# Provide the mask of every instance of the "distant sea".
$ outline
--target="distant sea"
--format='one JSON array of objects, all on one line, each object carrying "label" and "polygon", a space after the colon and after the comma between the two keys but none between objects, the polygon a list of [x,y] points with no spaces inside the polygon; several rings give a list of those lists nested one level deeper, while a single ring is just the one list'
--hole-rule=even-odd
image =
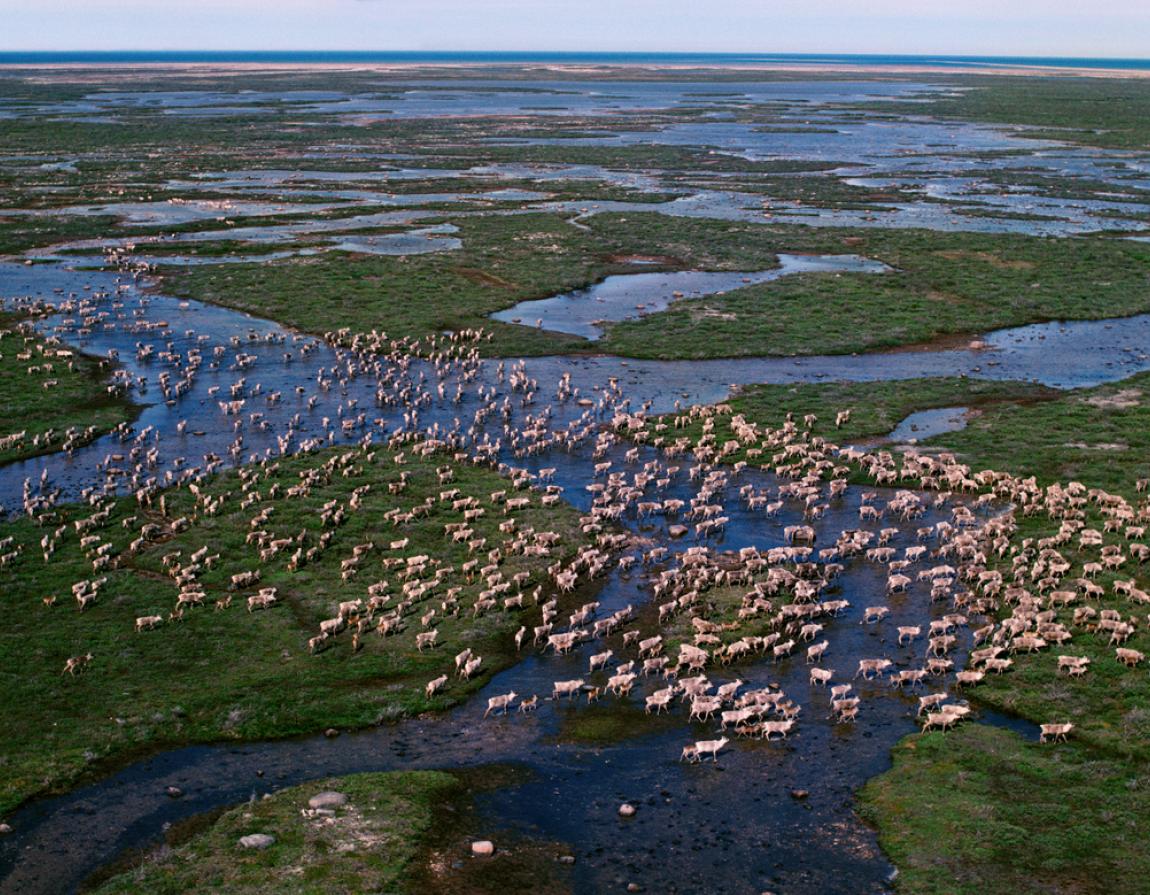
[{"label": "distant sea", "polygon": [[1056,68],[1090,68],[1120,70],[1150,70],[1150,59],[1131,59],[1066,57],[897,55],[663,53],[569,52],[380,52],[358,51],[337,52],[321,51],[164,51],[60,51],[56,52],[0,52],[0,65],[89,63],[100,64],[165,63],[305,63],[577,63],[714,66],[760,64],[843,64],[860,66],[923,65],[961,68],[1042,66]]}]

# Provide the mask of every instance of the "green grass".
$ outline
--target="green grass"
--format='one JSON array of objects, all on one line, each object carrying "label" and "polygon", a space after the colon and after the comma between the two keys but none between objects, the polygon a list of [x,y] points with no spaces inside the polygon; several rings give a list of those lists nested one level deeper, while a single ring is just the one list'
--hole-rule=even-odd
[{"label": "green grass", "polygon": [[[940,377],[879,382],[833,382],[792,385],[754,385],[743,389],[725,403],[751,421],[775,428],[782,427],[789,412],[799,423],[806,414],[814,414],[819,418],[816,431],[840,443],[884,438],[909,414],[928,409],[957,406],[975,407],[983,412],[1001,402],[1050,400],[1060,394],[1056,390],[1028,383]],[[851,410],[850,420],[838,428],[833,425],[837,412]],[[729,420],[720,418],[715,426],[729,432]],[[692,434],[696,429],[688,428],[681,433]]]},{"label": "green grass", "polygon": [[555,215],[535,214],[460,219],[463,250],[447,255],[297,259],[282,263],[198,267],[166,277],[168,287],[181,294],[268,316],[308,331],[385,329],[391,336],[417,338],[442,330],[484,326],[495,335],[486,351],[500,355],[579,352],[593,347],[582,339],[489,320],[488,314],[522,301],[564,292],[634,268],[619,263],[618,256],[637,253],[663,257],[666,268],[757,270],[774,266],[778,252],[856,253],[888,263],[895,270],[886,274],[807,274],[678,304],[664,312],[610,326],[594,349],[644,359],[840,353],[871,350],[1044,320],[1120,316],[1150,310],[1150,246],[1133,242],[910,231],[856,231],[682,219],[649,214],[604,214],[587,220],[590,231],[577,230]]},{"label": "green grass", "polygon": [[[1023,477],[1034,476],[1041,486],[1076,480],[1136,499],[1135,481],[1150,475],[1150,374],[1142,373],[1113,384],[1062,392],[1031,383],[960,378],[930,378],[868,383],[837,382],[749,386],[725,403],[735,413],[760,426],[781,427],[789,412],[800,426],[806,413],[818,416],[813,432],[842,444],[883,438],[910,413],[939,407],[966,406],[974,409],[965,429],[922,440],[920,450],[950,450],[975,470],[995,469]],[[658,433],[669,441],[684,437],[695,443],[702,433],[702,421],[697,419],[682,429],[669,428]],[[732,437],[731,415],[714,416],[714,435],[720,443]],[[852,418],[840,428],[834,427],[836,413],[850,409]],[[729,455],[729,461],[746,459],[745,450]],[[655,435],[653,420],[647,430]],[[671,416],[661,422],[671,425]]]},{"label": "green grass", "polygon": [[[746,225],[726,237],[783,252],[854,253],[881,261],[895,269],[885,274],[803,274],[710,297],[681,302],[664,312],[610,325],[599,347],[612,353],[645,358],[704,358],[769,355],[837,354],[876,350],[1045,320],[1122,316],[1150,310],[1150,252],[1146,245],[1102,239],[1053,238],[903,230],[856,231]],[[626,222],[628,239],[672,243],[668,230],[678,230],[679,241],[718,239],[718,228],[642,215],[629,215]],[[596,226],[602,232],[622,229],[613,220]]]},{"label": "green grass", "polygon": [[[537,615],[528,596],[526,611],[496,609],[475,618],[471,607],[485,582],[466,578],[460,567],[472,554],[444,536],[443,525],[463,518],[436,495],[450,487],[477,498],[487,514],[472,526],[488,543],[481,556],[504,541],[497,525],[507,517],[489,494],[510,487],[507,480],[486,468],[455,464],[441,454],[395,464],[396,453],[381,449],[365,455],[359,448],[283,459],[271,473],[245,487],[234,472],[213,479],[198,504],[185,489],[167,493],[164,507],[140,508],[126,498],[111,506],[107,521],[94,531],[117,559],[95,604],[81,613],[70,595],[72,582],[96,576],[72,523],[93,511],[69,505],[41,525],[22,519],[0,526],[0,537],[13,537],[21,556],[0,571],[0,709],[10,734],[0,748],[0,812],[38,792],[66,788],[84,775],[157,749],[190,742],[273,738],[310,733],[330,727],[356,727],[450,705],[479,687],[491,674],[516,660],[511,633]],[[317,655],[308,655],[307,642],[342,601],[365,597],[370,583],[390,581],[388,608],[395,607],[403,581],[382,560],[421,554],[453,569],[408,611],[405,632],[385,638],[365,633],[361,652],[353,653],[347,631]],[[529,508],[513,514],[521,528],[557,532],[561,539],[550,557],[506,556],[500,568],[508,581],[518,570],[530,573],[528,588],[551,590],[544,567],[571,553],[583,542],[576,511],[564,505],[544,509],[535,495]],[[175,607],[177,588],[161,560],[180,551],[185,565],[202,546],[222,558],[200,577],[209,606],[188,610],[182,622],[168,621],[154,631],[134,632],[134,619],[148,614],[166,615]],[[287,568],[293,546],[262,563],[256,546],[246,544],[251,519],[265,507],[274,510],[262,528],[273,537],[300,537],[305,548],[317,546],[325,529],[332,533],[330,546],[295,573]],[[279,588],[280,606],[249,614],[243,604],[253,589],[237,591],[231,608],[213,612],[212,603],[228,597],[233,573],[261,568],[263,585]],[[428,699],[423,688],[429,680],[453,669],[453,656],[467,646],[483,657],[482,673],[467,684],[453,677],[443,693]],[[325,526],[318,515],[330,500],[346,506],[354,489],[367,487],[360,511],[349,511],[342,526]],[[414,647],[422,613],[437,609],[439,646],[421,653]],[[163,532],[137,550],[128,549],[146,522],[164,526],[185,515],[192,523],[186,532]],[[430,515],[396,527],[382,515],[388,508],[412,508],[433,497]],[[366,554],[356,579],[340,581],[341,561],[352,557],[354,546],[371,542],[377,547]],[[66,658],[93,652],[91,668],[76,677],[60,675]],[[441,604],[451,587],[461,587],[458,618],[444,611]],[[52,561],[42,559],[40,540],[62,528]],[[305,475],[316,477],[309,494],[293,497],[282,496]],[[435,470],[443,464],[455,469],[456,482],[442,486]],[[406,491],[396,496],[387,492],[404,470],[411,476]],[[260,494],[245,510],[240,506],[244,494]],[[213,516],[205,503],[226,496]],[[391,540],[410,539],[407,547],[389,550]]]},{"label": "green grass", "polygon": [[[204,831],[184,843],[152,854],[139,867],[110,879],[93,891],[102,895],[127,895],[132,892],[165,895],[208,890],[223,895],[258,895],[285,891],[333,895],[373,892],[416,892],[420,860],[429,845],[437,812],[446,804],[459,800],[463,785],[450,774],[434,771],[357,774],[283,789],[270,797],[229,809]],[[305,816],[311,795],[332,790],[346,794],[349,801],[331,817]],[[264,850],[244,849],[237,844],[240,838],[257,832],[275,836],[275,844]]]},{"label": "green grass", "polygon": [[[1150,145],[1150,83],[1140,78],[958,76],[945,78],[947,82],[971,88],[954,96],[936,99],[928,106],[928,114],[942,118],[951,118],[982,123],[1024,125],[1033,129],[1033,136],[1115,149],[1143,151]],[[870,106],[878,113],[922,114],[925,108],[920,105],[883,102]]]},{"label": "green grass", "polygon": [[[145,855],[131,857],[88,881],[89,890],[100,895],[163,895],[208,890],[226,895],[290,892],[311,893],[442,893],[446,895],[496,895],[528,891],[542,895],[564,895],[570,891],[568,870],[555,859],[572,851],[569,845],[491,827],[491,819],[479,813],[476,796],[523,783],[527,775],[521,768],[487,765],[458,771],[418,771],[354,774],[295,786],[219,813],[196,817],[165,832],[165,843]],[[324,790],[344,793],[349,801],[329,816],[308,816],[308,798]],[[240,837],[258,832],[274,836],[277,841],[264,851],[239,848]],[[493,857],[476,858],[470,854],[470,842],[493,835],[496,851]]]},{"label": "green grass", "polygon": [[63,242],[106,237],[114,228],[115,217],[111,215],[98,215],[79,217],[6,217],[0,208],[0,256],[10,255],[17,256],[34,249],[42,248]]},{"label": "green grass", "polygon": [[1150,790],[1146,766],[1116,760],[1074,743],[1056,746],[1027,743],[1010,731],[968,723],[952,733],[908,737],[894,751],[894,768],[869,782],[860,793],[862,815],[878,825],[880,843],[899,869],[897,891],[909,895],[1022,895],[1026,893],[1058,893],[1132,895],[1145,892],[1150,866],[1150,852],[1142,846],[1150,832]]},{"label": "green grass", "polygon": [[0,451],[1,464],[84,444],[124,422],[134,419],[139,408],[123,398],[109,395],[106,388],[108,374],[96,359],[35,335],[13,316],[0,313],[0,405],[5,409],[0,424],[0,439],[25,433]]},{"label": "green grass", "polygon": [[1066,392],[1054,400],[1019,405],[1009,403],[988,407],[963,430],[938,436],[925,444],[950,448],[975,469],[1004,469],[1019,475],[1036,477],[1041,485],[1077,480],[1135,499],[1134,482],[1150,474],[1150,374],[1143,373],[1114,384]]},{"label": "green grass", "polygon": [[[584,339],[489,320],[487,315],[521,301],[579,288],[614,273],[635,271],[615,256],[637,252],[667,253],[663,244],[619,237],[613,229],[604,234],[579,230],[552,213],[459,219],[463,249],[449,254],[402,257],[351,256],[300,260],[285,263],[196,267],[167,277],[167,286],[178,293],[264,315],[309,331],[320,332],[347,327],[359,332],[379,328],[396,337],[420,338],[449,328],[484,327],[495,335],[488,351],[501,354],[566,353],[590,348]],[[776,261],[770,250],[759,250],[742,241],[714,239],[694,247],[688,260],[671,259],[674,265],[728,268],[772,266]],[[678,239],[671,244],[675,250],[684,247]]]}]

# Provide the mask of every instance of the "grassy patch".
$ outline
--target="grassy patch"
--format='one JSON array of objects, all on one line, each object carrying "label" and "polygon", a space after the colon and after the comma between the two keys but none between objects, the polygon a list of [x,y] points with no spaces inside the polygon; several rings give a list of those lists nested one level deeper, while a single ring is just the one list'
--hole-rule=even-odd
[{"label": "grassy patch", "polygon": [[1011,731],[970,723],[951,733],[908,737],[894,751],[894,768],[869,782],[860,794],[863,816],[877,824],[881,844],[900,869],[897,890],[912,895],[1013,895],[1017,893],[1142,893],[1150,866],[1150,852],[1140,846],[1150,832],[1150,794],[1146,766],[1116,761],[1076,743],[1048,747],[1023,741]]},{"label": "grassy patch", "polygon": [[[803,274],[678,304],[661,313],[610,325],[600,346],[611,353],[644,358],[700,358],[775,355],[833,354],[872,350],[922,342],[957,333],[970,333],[1052,319],[1093,319],[1139,313],[1150,309],[1149,251],[1145,245],[1097,239],[1064,239],[905,230],[856,231],[747,225],[724,236],[781,252],[856,253],[885,263],[894,269],[886,274]],[[703,225],[634,214],[626,222],[632,241],[646,235],[652,244],[672,228],[685,243],[695,231],[702,239],[719,237],[717,228],[707,233]],[[602,231],[613,230],[617,222],[603,221]]]},{"label": "grassy patch", "polygon": [[[420,868],[416,865],[429,842],[437,809],[459,799],[464,786],[453,776],[436,770],[386,773],[364,773],[296,786],[230,810],[204,831],[174,848],[161,848],[137,868],[108,880],[93,891],[105,895],[147,892],[160,895],[209,890],[227,895],[253,895],[272,892],[343,893],[416,891],[413,881]],[[329,816],[308,816],[308,798],[323,791],[339,791],[349,799]],[[272,835],[276,842],[265,850],[240,848],[239,838],[256,833]]]},{"label": "grassy patch", "polygon": [[[560,843],[530,838],[502,830],[495,833],[496,852],[493,857],[477,858],[470,855],[470,842],[492,833],[475,809],[475,795],[521,781],[523,772],[500,765],[455,772],[419,771],[354,774],[291,787],[208,818],[171,829],[165,843],[125,870],[94,884],[95,895],[126,895],[130,893],[177,893],[206,890],[232,895],[293,891],[302,893],[427,892],[461,895],[528,891],[554,895],[570,891],[566,869],[555,859],[571,850]],[[308,799],[321,792],[338,792],[348,797],[345,804],[318,815],[308,808]],[[239,847],[239,839],[254,832],[273,836],[276,842],[263,851]]]},{"label": "grassy patch", "polygon": [[[705,418],[684,413],[676,424],[674,415],[649,422],[647,432],[668,442],[683,438],[692,443],[724,444],[737,440],[735,420],[739,417],[757,426],[778,429],[785,425],[789,416],[801,428],[805,428],[804,418],[812,414],[817,418],[812,431],[839,444],[862,442],[885,438],[904,418],[918,411],[941,407],[970,406],[985,414],[1002,402],[1009,408],[1036,401],[1054,400],[1062,392],[1023,382],[1000,382],[945,377],[882,382],[830,382],[797,384],[760,384],[744,388],[722,405],[730,411]],[[762,463],[762,453],[747,455],[747,449],[759,449],[755,443],[744,443],[723,457],[728,462],[744,461]],[[850,419],[838,427],[834,426],[838,412],[850,410]]]},{"label": "grassy patch", "polygon": [[608,746],[618,744],[680,725],[682,719],[653,715],[645,717],[643,725],[636,727],[635,714],[643,709],[638,700],[632,705],[597,704],[589,706],[579,705],[576,699],[576,705],[569,709],[561,708],[561,725],[556,737],[557,742],[583,744],[591,746]]},{"label": "grassy patch", "polygon": [[650,214],[603,214],[586,220],[589,230],[575,229],[553,214],[531,214],[460,219],[462,250],[448,256],[319,258],[267,264],[198,267],[167,277],[167,285],[181,294],[268,316],[308,331],[384,329],[393,336],[420,337],[440,330],[484,326],[495,334],[486,351],[497,354],[562,353],[589,349],[586,341],[529,327],[494,323],[486,315],[519,302],[581,288],[606,276],[636,270],[613,259],[630,253],[664,257],[667,268],[758,270],[774,266],[778,252],[855,253],[882,261],[895,269],[887,274],[805,274],[676,305],[664,312],[610,326],[596,349],[633,357],[680,358],[836,353],[870,350],[1048,319],[1088,319],[1150,310],[1149,246],[1133,242],[910,231],[856,231],[682,219]]},{"label": "grassy patch", "polygon": [[[409,456],[399,465],[394,451],[359,449],[292,457],[254,475],[222,474],[203,486],[200,499],[176,489],[144,508],[126,499],[106,506],[107,516],[86,534],[109,546],[110,566],[94,572],[94,542],[82,548],[74,524],[94,511],[70,505],[36,524],[24,518],[0,527],[21,555],[0,571],[0,635],[2,712],[11,734],[0,749],[0,811],[37,792],[65,787],[87,772],[153,749],[189,742],[278,737],[363,725],[451,705],[515,659],[511,634],[538,614],[528,595],[525,610],[472,610],[485,579],[464,573],[462,565],[513,538],[497,528],[508,517],[489,495],[510,488],[507,480],[488,469],[452,463],[445,455]],[[524,571],[526,589],[551,590],[545,568],[583,543],[576,511],[564,505],[544,508],[533,495],[529,507],[512,514],[522,532],[555,532],[559,539],[550,556],[524,556],[504,547],[500,570],[507,581]],[[403,631],[383,638],[369,624],[357,653],[346,630],[315,656],[306,644],[343,601],[366,598],[369,585],[387,581],[380,618],[405,603]],[[486,513],[471,526],[488,544],[475,553],[444,535],[444,524],[463,520],[463,510],[437,498],[443,489],[456,489]],[[172,576],[172,555],[179,566],[198,564],[207,607],[187,609],[182,621],[168,620],[179,590]],[[263,573],[259,586],[278,588],[278,605],[264,611],[245,611],[255,587],[232,590],[231,575],[256,569]],[[453,656],[467,646],[484,658],[480,673],[469,683],[454,678]],[[94,604],[79,612],[70,590],[74,581],[107,577]],[[248,536],[255,529],[292,542],[265,560]],[[432,609],[439,645],[419,652],[415,640]],[[90,668],[77,676],[61,675],[66,658],[93,653]],[[407,511],[432,500],[425,516],[395,525],[387,510]],[[442,694],[427,698],[423,685],[443,673],[453,674]],[[431,556],[420,574],[401,576],[406,556]],[[341,570],[359,546],[362,555],[356,576],[341,581]],[[135,618],[152,615],[165,619],[156,630],[134,631]],[[323,507],[343,506],[344,521],[337,525],[321,520]],[[437,468],[451,466],[456,481],[441,485]],[[41,538],[55,546],[49,562],[41,557]],[[401,494],[388,494],[404,472],[409,480]],[[221,556],[208,568],[197,551]],[[404,583],[427,585],[404,596]],[[299,549],[302,564],[293,571],[291,557]],[[214,612],[231,595],[236,605]],[[250,520],[269,510],[262,524]]]},{"label": "grassy patch", "polygon": [[[503,354],[544,354],[585,350],[590,345],[584,339],[488,320],[489,314],[518,302],[579,288],[614,273],[634,272],[635,268],[613,259],[620,254],[652,252],[666,255],[663,244],[617,238],[614,229],[604,234],[577,229],[551,213],[459,219],[463,250],[451,254],[404,257],[353,256],[298,260],[287,263],[196,267],[167,278],[169,287],[184,295],[268,316],[308,331],[319,332],[347,327],[359,331],[381,328],[393,336],[418,338],[436,332],[482,326],[495,334],[488,351]],[[769,267],[775,263],[772,252],[751,249],[744,242],[711,238],[710,243],[697,245],[683,265],[735,268],[741,263]]]},{"label": "grassy patch", "polygon": [[[1144,150],[1150,143],[1150,84],[1139,78],[1044,77],[968,77],[946,78],[969,89],[950,96],[934,99],[925,111],[932,116],[985,123],[1028,125],[1034,136],[1115,149]],[[924,110],[919,104],[884,103],[871,107],[879,112],[921,114]]]},{"label": "grassy patch", "polygon": [[975,469],[1004,469],[1020,475],[1034,475],[1042,485],[1077,480],[1134,498],[1133,488],[1136,480],[1150,474],[1150,374],[1139,374],[1115,384],[1066,392],[1055,400],[1031,404],[1007,403],[987,408],[962,431],[941,435],[926,443],[952,449]]},{"label": "grassy patch", "polygon": [[796,420],[811,413],[819,417],[818,430],[830,438],[835,416],[840,411],[851,410],[850,420],[833,430],[833,439],[842,442],[886,437],[905,417],[922,410],[954,406],[993,407],[997,402],[1047,400],[1061,394],[1055,390],[1028,383],[1008,381],[1000,382],[959,378],[925,378],[887,382],[836,382],[793,385],[757,385],[746,388],[726,403],[749,420],[775,428],[782,427],[789,412]]},{"label": "grassy patch", "polygon": [[12,316],[0,314],[0,405],[5,409],[0,425],[0,464],[81,445],[108,431],[118,424],[135,418],[137,409],[130,401],[108,394],[106,387],[107,372],[96,359],[37,336]]}]

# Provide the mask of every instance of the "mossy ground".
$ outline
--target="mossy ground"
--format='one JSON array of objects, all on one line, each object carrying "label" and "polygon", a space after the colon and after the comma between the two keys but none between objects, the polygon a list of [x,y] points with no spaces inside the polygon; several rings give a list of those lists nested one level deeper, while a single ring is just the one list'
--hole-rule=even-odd
[{"label": "mossy ground", "polygon": [[[70,591],[73,581],[96,577],[71,525],[91,510],[66,505],[45,528],[23,519],[0,526],[0,536],[13,538],[22,555],[0,571],[0,677],[3,715],[10,734],[0,749],[0,808],[8,809],[34,793],[67,787],[84,774],[136,754],[182,743],[291,736],[336,727],[361,726],[454,703],[515,660],[511,634],[538,610],[494,610],[475,618],[471,606],[484,584],[459,570],[471,553],[444,536],[444,524],[463,516],[435,498],[443,489],[436,471],[446,457],[412,458],[397,466],[394,452],[378,449],[369,456],[352,449],[288,458],[255,490],[261,498],[241,510],[242,484],[234,473],[220,475],[204,488],[210,500],[229,494],[217,515],[208,515],[185,489],[166,495],[166,515],[123,498],[113,505],[107,521],[95,531],[117,559],[95,604],[80,613]],[[403,633],[384,638],[368,632],[358,653],[352,653],[346,631],[319,655],[308,655],[307,642],[342,601],[365,597],[368,584],[387,579],[395,595],[402,583],[382,559],[426,554],[455,569],[418,604]],[[521,528],[558,532],[562,540],[549,557],[508,556],[501,567],[507,579],[520,570],[530,573],[529,591],[539,584],[550,591],[544,567],[582,544],[577,512],[565,505],[543,508],[535,496],[529,509],[514,514]],[[187,610],[184,620],[137,634],[133,625],[137,616],[166,615],[175,607],[178,588],[166,572],[162,557],[179,553],[184,564],[204,546],[222,559],[199,579],[208,597],[208,607]],[[288,570],[289,549],[262,563],[247,539],[252,516],[274,506],[265,530],[315,546],[324,529],[335,532],[329,547],[297,571]],[[502,537],[497,527],[506,516],[488,495],[508,488],[508,481],[488,469],[449,463],[457,472],[452,487],[477,498],[488,514],[472,526],[495,547]],[[279,606],[249,614],[244,602],[253,589],[237,591],[231,608],[214,612],[212,603],[227,598],[233,573],[260,568],[262,585],[279,588]],[[430,679],[454,670],[452,656],[469,645],[483,658],[482,673],[468,684],[452,680],[441,695],[427,699],[422,688]],[[321,524],[321,507],[332,499],[346,505],[354,489],[368,486],[361,508],[336,529]],[[320,478],[307,496],[273,499],[270,487],[290,488],[304,474],[341,457],[351,459]],[[186,532],[163,535],[133,552],[128,547],[145,522],[166,526],[183,515],[192,521]],[[419,652],[414,644],[422,613],[437,608],[439,646]],[[431,496],[435,505],[428,516],[396,527],[382,515],[390,508],[409,509]],[[355,579],[341,582],[340,569],[357,544],[374,543]],[[77,676],[61,676],[66,658],[92,652],[91,668]],[[50,563],[41,558],[40,538],[67,525]],[[462,587],[457,618],[439,607],[449,587]],[[400,496],[387,493],[404,470],[410,483]],[[392,539],[409,541],[403,549],[389,550]]]},{"label": "mossy ground", "polygon": [[916,895],[1012,895],[1024,893],[1064,893],[1134,895],[1145,892],[1150,853],[1145,847],[1150,816],[1149,766],[1112,757],[1079,744],[1039,745],[1004,729],[968,723],[952,733],[910,736],[894,749],[894,768],[869,782],[860,793],[861,815],[878,825],[880,843],[899,869],[896,891]]},{"label": "mossy ground", "polygon": [[[596,215],[574,229],[561,216],[541,213],[459,220],[464,249],[457,253],[405,257],[333,256],[248,265],[200,266],[168,275],[166,286],[177,293],[278,319],[308,331],[385,329],[391,335],[417,338],[446,329],[484,327],[495,335],[484,351],[500,355],[557,354],[592,350],[640,358],[681,359],[869,351],[1038,321],[1127,315],[1150,310],[1149,245],[1131,242],[895,230],[856,231],[685,219],[650,213]],[[778,252],[860,254],[889,264],[891,273],[803,274],[706,298],[679,302],[662,312],[608,326],[603,339],[595,343],[531,326],[495,323],[487,315],[523,301],[562,293],[635,268],[613,259],[635,253],[665,259],[659,268],[759,270],[775,266]]]},{"label": "mossy ground", "polygon": [[[430,836],[437,807],[448,801],[458,799],[463,787],[453,775],[434,771],[357,774],[293,787],[224,812],[210,827],[184,843],[154,852],[139,866],[105,882],[93,891],[103,895],[138,893],[162,895],[208,890],[226,895],[254,895],[284,892],[313,893],[414,892],[415,865]],[[348,802],[328,816],[306,816],[310,796],[332,790],[348,795]],[[239,838],[256,833],[272,835],[276,842],[267,849],[246,849],[239,846]]]},{"label": "mossy ground", "polygon": [[[418,771],[361,773],[295,786],[226,811],[201,830],[185,838],[179,837],[146,855],[131,868],[104,881],[91,890],[95,895],[163,895],[208,890],[226,895],[257,895],[286,892],[358,895],[367,892],[421,893],[433,891],[453,895],[531,891],[555,895],[569,891],[566,868],[555,859],[568,851],[562,844],[528,839],[503,831],[496,834],[496,855],[479,859],[470,855],[469,842],[483,834],[484,827],[472,804],[476,793],[512,783],[519,775],[512,769],[485,767],[466,772]],[[330,790],[345,794],[349,801],[326,816],[308,813],[308,798]],[[276,842],[264,851],[239,848],[239,838],[254,833],[274,835]]]},{"label": "mossy ground", "polygon": [[[78,446],[136,416],[136,408],[129,400],[107,393],[108,372],[97,360],[59,344],[53,344],[28,330],[24,321],[0,312],[0,406],[4,409],[0,422],[0,439],[23,432],[24,436],[0,451],[0,464],[60,450],[66,442]],[[72,439],[66,433],[71,427],[79,430]]]}]

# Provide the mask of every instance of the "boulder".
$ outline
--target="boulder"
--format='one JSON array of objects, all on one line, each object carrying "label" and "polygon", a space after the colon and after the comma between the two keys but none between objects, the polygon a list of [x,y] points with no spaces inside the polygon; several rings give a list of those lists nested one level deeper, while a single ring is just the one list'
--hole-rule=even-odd
[{"label": "boulder", "polygon": [[471,847],[472,854],[476,856],[483,857],[490,856],[494,853],[495,849],[493,842],[487,840],[473,841]]},{"label": "boulder", "polygon": [[637,809],[634,805],[627,803],[623,803],[618,810],[618,814],[622,817],[626,818],[633,817],[636,813]]}]

